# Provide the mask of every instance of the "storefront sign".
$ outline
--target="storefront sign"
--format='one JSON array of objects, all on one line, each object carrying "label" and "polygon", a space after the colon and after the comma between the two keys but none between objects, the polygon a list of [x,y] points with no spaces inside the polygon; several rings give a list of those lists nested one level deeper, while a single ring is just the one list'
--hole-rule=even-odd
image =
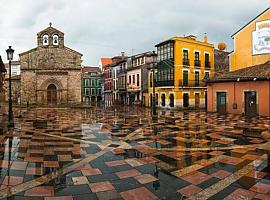
[{"label": "storefront sign", "polygon": [[256,25],[256,29],[253,33],[253,55],[266,54],[270,53],[270,20],[266,20],[266,21],[257,22]]}]

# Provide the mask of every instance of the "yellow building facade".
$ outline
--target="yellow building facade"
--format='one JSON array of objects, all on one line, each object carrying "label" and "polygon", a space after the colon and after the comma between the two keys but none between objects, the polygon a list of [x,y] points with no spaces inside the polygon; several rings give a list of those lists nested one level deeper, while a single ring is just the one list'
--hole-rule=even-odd
[{"label": "yellow building facade", "polygon": [[[201,108],[205,107],[206,95],[205,97],[206,89],[205,80],[213,77],[214,73],[214,45],[209,43],[206,36],[203,41],[198,41],[195,36],[188,36],[186,37],[174,37],[156,45],[157,49],[157,65],[155,70],[156,76],[155,86],[156,100],[156,106],[163,108]],[[147,101],[149,106],[152,106],[153,98],[153,71],[149,73],[149,95],[148,93],[149,100]]]},{"label": "yellow building facade", "polygon": [[230,61],[230,71],[233,71],[247,67],[265,63],[270,60],[270,7],[267,9],[248,23],[248,24],[235,33],[232,37],[234,41],[234,51],[229,55]]}]

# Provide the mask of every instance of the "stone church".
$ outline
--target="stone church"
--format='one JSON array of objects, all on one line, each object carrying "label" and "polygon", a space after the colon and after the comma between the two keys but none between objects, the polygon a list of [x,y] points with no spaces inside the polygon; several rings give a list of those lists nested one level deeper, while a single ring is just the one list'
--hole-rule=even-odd
[{"label": "stone church", "polygon": [[37,47],[23,53],[19,54],[21,66],[21,103],[26,104],[47,105],[74,104],[81,103],[81,67],[82,59],[81,61],[82,54],[74,50],[69,48],[64,45],[64,33],[54,28],[50,22],[50,26],[37,34]]}]

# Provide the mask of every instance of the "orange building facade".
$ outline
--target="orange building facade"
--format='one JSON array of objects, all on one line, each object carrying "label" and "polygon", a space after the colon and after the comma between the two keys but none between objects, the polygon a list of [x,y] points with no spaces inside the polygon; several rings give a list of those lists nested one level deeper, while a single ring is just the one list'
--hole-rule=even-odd
[{"label": "orange building facade", "polygon": [[234,51],[229,55],[230,65],[230,72],[226,73],[219,77],[208,81],[207,88],[207,112],[217,112],[221,114],[231,113],[238,114],[242,114],[248,116],[254,116],[258,115],[263,116],[270,116],[270,7],[233,35],[234,43]]},{"label": "orange building facade", "polygon": [[249,23],[232,35],[234,42],[234,51],[229,55],[230,65],[230,70],[232,71],[244,68],[250,66],[252,66],[264,63],[270,60],[270,7],[263,12],[252,20]]},{"label": "orange building facade", "polygon": [[[208,86],[208,98],[207,110],[211,112],[216,112],[220,114],[232,113],[235,114],[242,114],[248,116],[254,116],[258,115],[263,116],[270,116],[270,79],[266,77],[264,78],[258,78],[254,77],[231,78],[220,80],[209,81]],[[267,73],[270,75],[270,69]],[[269,69],[270,68],[270,64],[268,64]]]}]

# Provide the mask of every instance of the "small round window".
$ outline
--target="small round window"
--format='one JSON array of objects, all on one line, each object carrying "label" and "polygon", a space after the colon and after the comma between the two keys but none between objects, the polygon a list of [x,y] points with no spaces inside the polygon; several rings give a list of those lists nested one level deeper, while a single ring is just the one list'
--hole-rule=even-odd
[{"label": "small round window", "polygon": [[49,43],[49,36],[48,35],[44,35],[43,38],[43,45],[48,45]]},{"label": "small round window", "polygon": [[59,45],[59,39],[58,35],[53,35],[53,45]]}]

